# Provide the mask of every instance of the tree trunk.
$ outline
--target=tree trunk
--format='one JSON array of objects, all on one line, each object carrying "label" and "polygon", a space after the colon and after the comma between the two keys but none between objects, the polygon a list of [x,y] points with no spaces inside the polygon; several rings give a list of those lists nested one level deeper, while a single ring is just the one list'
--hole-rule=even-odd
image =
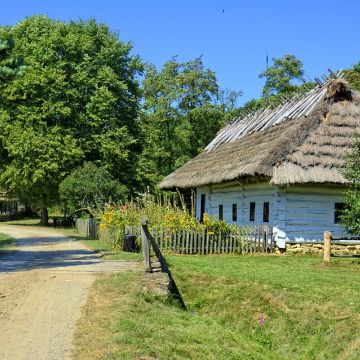
[{"label": "tree trunk", "polygon": [[40,225],[43,226],[48,226],[48,210],[46,204],[47,197],[46,194],[43,194],[42,197],[42,204],[40,209],[41,219]]},{"label": "tree trunk", "polygon": [[41,207],[40,211],[41,215],[41,220],[40,225],[43,226],[48,226],[48,211],[47,207]]}]

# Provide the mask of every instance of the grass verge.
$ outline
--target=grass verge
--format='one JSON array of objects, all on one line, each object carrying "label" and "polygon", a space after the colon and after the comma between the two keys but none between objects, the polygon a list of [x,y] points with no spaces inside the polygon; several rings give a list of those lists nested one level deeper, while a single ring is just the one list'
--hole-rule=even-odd
[{"label": "grass verge", "polygon": [[104,260],[138,260],[138,261],[142,260],[142,254],[138,253],[125,252],[118,249],[114,249],[112,245],[104,241],[94,239],[90,239],[86,237],[80,235],[76,229],[72,228],[52,228],[53,230],[62,234],[73,238],[77,240],[82,242],[85,246],[95,251],[99,252]]},{"label": "grass verge", "polygon": [[8,235],[0,233],[0,255],[2,251],[4,251],[9,250],[15,243],[15,239],[11,237]]},{"label": "grass verge", "polygon": [[14,225],[31,226],[39,226],[40,224],[40,218],[23,218],[25,219],[13,220],[3,222],[3,224]]},{"label": "grass verge", "polygon": [[156,297],[141,293],[141,274],[129,273],[101,277],[95,283],[76,331],[74,354],[74,359],[152,359],[339,359],[354,360],[360,358],[360,304],[358,300],[360,291],[360,260],[335,259],[331,266],[323,266],[318,257],[237,256],[166,256],[188,309],[186,313],[177,307]]}]

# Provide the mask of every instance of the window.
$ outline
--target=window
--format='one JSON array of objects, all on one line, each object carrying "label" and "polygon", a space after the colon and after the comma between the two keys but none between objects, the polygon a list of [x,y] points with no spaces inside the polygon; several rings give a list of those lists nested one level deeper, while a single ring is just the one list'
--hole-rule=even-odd
[{"label": "window", "polygon": [[232,204],[232,221],[235,221],[233,222],[237,221],[237,204]]},{"label": "window", "polygon": [[219,220],[223,220],[223,205],[219,205]]},{"label": "window", "polygon": [[249,220],[251,221],[255,221],[255,207],[256,203],[254,202],[250,202],[250,209]]},{"label": "window", "polygon": [[263,207],[263,222],[269,222],[269,202],[264,202]]},{"label": "window", "polygon": [[200,222],[203,223],[203,217],[206,210],[205,209],[206,200],[206,196],[205,194],[201,194],[201,198],[200,213]]},{"label": "window", "polygon": [[335,203],[334,212],[334,223],[337,224],[340,222],[340,217],[344,209],[345,208],[344,203]]}]

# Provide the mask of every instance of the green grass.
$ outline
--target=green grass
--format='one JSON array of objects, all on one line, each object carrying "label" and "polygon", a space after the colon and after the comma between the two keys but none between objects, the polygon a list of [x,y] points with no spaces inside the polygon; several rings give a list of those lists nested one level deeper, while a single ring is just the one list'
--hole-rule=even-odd
[{"label": "green grass", "polygon": [[101,277],[95,283],[76,332],[74,358],[129,359],[149,358],[164,359],[339,359],[350,360],[360,359],[360,260],[337,259],[329,266],[322,265],[319,257],[240,256],[166,256],[188,309],[186,313],[172,304],[154,296],[142,294],[141,274],[128,273]]},{"label": "green grass", "polygon": [[4,251],[9,250],[15,243],[15,239],[14,239],[8,235],[0,233],[0,255],[2,251]]},{"label": "green grass", "polygon": [[75,239],[80,241],[87,247],[102,254],[102,258],[105,260],[134,260],[138,261],[142,260],[142,255],[139,253],[133,253],[121,251],[118,249],[114,249],[111,244],[106,242],[94,239],[90,239],[86,237],[80,235],[76,229],[72,228],[51,228],[55,231],[67,236],[73,237]]},{"label": "green grass", "polygon": [[14,220],[3,222],[3,224],[14,225],[32,226],[39,226],[40,224],[40,218],[23,218],[25,219]]}]

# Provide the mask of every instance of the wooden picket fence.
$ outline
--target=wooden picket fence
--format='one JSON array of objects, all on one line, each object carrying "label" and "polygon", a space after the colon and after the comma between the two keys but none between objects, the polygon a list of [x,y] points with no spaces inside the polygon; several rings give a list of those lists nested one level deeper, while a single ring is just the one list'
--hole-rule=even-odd
[{"label": "wooden picket fence", "polygon": [[[255,226],[239,226],[230,232],[224,233],[213,233],[205,230],[201,231],[172,229],[164,226],[150,226],[149,229],[153,237],[162,251],[184,254],[197,254],[202,255],[232,253],[272,253],[275,249],[272,231],[272,227],[268,225],[259,225]],[[113,243],[114,245],[121,246],[125,234],[132,234],[136,236],[138,246],[141,247],[141,226],[126,226],[124,232],[108,229],[99,231],[96,223],[94,222],[90,225],[86,225],[86,221],[83,220],[77,224],[78,231],[85,236],[92,237],[91,235],[102,240]],[[88,221],[93,219],[86,219]]]},{"label": "wooden picket fence", "polygon": [[94,239],[98,238],[99,228],[98,230],[98,225],[95,219],[91,218],[87,219],[76,219],[75,221],[75,225],[77,230],[81,236],[84,236],[89,238]]}]

